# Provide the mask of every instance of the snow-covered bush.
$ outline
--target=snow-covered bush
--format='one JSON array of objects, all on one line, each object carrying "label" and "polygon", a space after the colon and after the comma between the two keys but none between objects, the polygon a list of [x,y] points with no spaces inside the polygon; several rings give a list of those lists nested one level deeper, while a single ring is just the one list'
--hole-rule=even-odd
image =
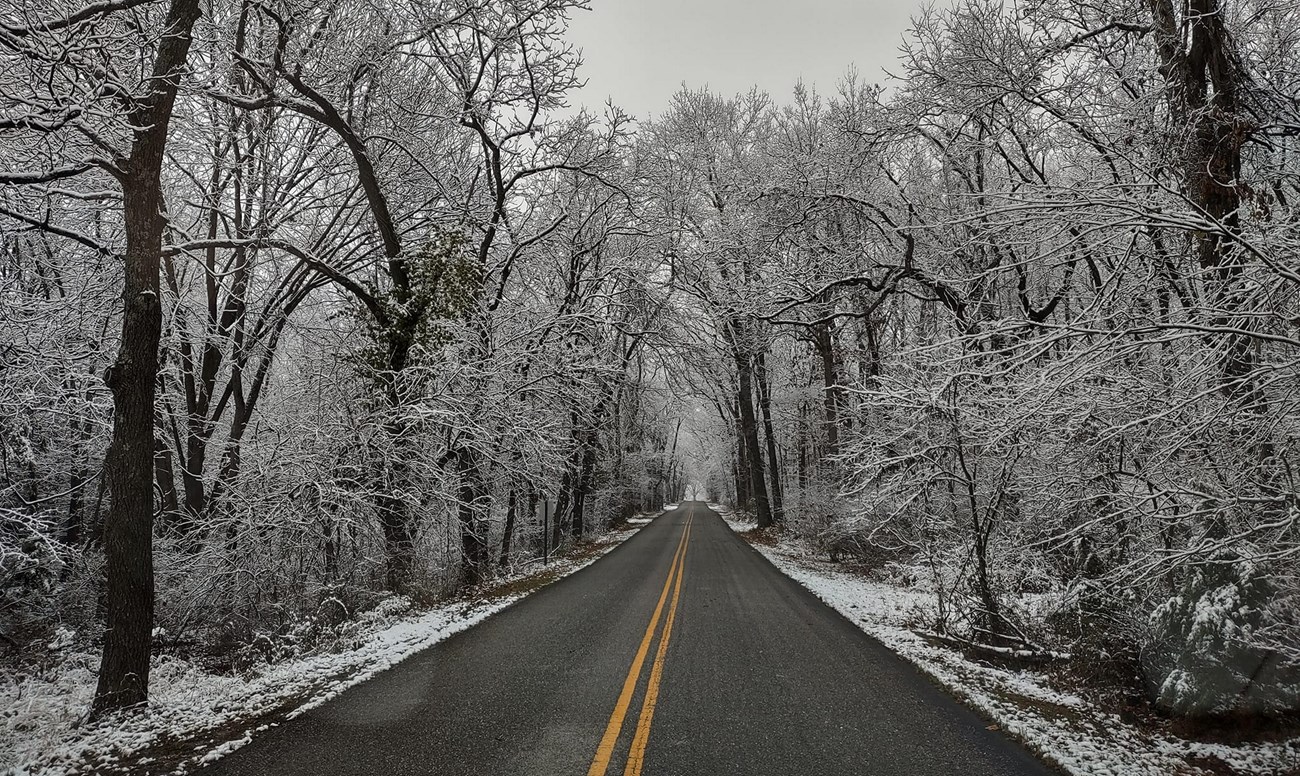
[{"label": "snow-covered bush", "polygon": [[1182,717],[1239,713],[1273,713],[1300,710],[1300,665],[1290,661],[1290,656],[1263,642],[1261,636],[1273,623],[1269,604],[1279,593],[1265,565],[1240,555],[1225,553],[1190,569],[1172,596],[1152,612],[1146,643],[1142,651],[1142,669],[1155,704],[1162,710]]},{"label": "snow-covered bush", "polygon": [[60,627],[60,580],[75,552],[53,538],[55,532],[54,516],[0,508],[0,653],[21,651],[32,645],[39,646],[50,641]]}]

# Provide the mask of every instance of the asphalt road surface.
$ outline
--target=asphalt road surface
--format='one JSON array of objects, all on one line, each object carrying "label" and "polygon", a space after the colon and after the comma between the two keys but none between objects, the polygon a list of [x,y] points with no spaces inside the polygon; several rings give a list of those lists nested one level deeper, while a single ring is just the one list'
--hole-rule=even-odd
[{"label": "asphalt road surface", "polygon": [[452,775],[722,776],[726,774],[1015,776],[1052,773],[1021,748],[931,684],[926,678],[770,565],[701,502],[687,502],[660,517],[599,561],[315,709],[258,736],[248,745],[198,772],[203,776]]}]

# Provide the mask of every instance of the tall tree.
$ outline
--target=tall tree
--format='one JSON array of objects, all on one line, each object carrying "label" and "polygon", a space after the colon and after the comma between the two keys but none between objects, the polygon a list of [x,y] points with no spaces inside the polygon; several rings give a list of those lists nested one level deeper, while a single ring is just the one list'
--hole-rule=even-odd
[{"label": "tall tree", "polygon": [[120,351],[105,380],[114,395],[114,429],[106,465],[108,487],[112,499],[104,530],[106,565],[106,628],[99,680],[92,708],[95,715],[147,702],[151,639],[154,616],[153,560],[152,555],[155,398],[161,329],[160,268],[166,205],[160,181],[172,113],[200,11],[199,0],[174,0],[170,3],[147,80],[126,114],[133,136],[128,155],[121,161],[118,173],[122,188],[126,240],[123,295],[124,305]]}]

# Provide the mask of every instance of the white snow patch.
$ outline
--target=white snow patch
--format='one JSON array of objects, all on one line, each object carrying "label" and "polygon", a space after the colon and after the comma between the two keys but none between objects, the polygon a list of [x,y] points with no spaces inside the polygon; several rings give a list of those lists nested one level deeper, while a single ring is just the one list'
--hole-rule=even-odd
[{"label": "white snow patch", "polygon": [[757,524],[753,517],[746,513],[736,511],[729,506],[709,501],[708,508],[718,513],[732,530],[738,534],[756,528]]}]

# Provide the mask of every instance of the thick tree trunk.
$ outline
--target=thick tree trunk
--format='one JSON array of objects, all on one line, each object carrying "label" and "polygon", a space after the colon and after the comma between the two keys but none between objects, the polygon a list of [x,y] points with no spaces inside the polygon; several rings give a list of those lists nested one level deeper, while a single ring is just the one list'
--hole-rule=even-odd
[{"label": "thick tree trunk", "polygon": [[377,497],[377,507],[378,517],[385,543],[385,586],[388,591],[403,594],[411,592],[414,582],[415,543],[408,515],[407,505],[400,499],[385,493]]},{"label": "thick tree trunk", "polygon": [[738,433],[736,440],[737,447],[736,454],[732,460],[732,469],[734,488],[734,502],[737,507],[747,508],[749,498],[745,476],[747,468],[743,461],[743,454],[741,450],[744,444]]},{"label": "thick tree trunk", "polygon": [[104,528],[106,625],[98,685],[92,705],[92,716],[147,703],[154,602],[152,547],[155,403],[161,329],[160,271],[164,206],[160,178],[172,109],[191,42],[190,32],[200,15],[199,0],[172,0],[146,93],[130,114],[130,123],[136,130],[123,178],[123,201],[126,241],[123,323],[120,350],[106,380],[114,398],[114,426],[106,463],[106,479],[112,499]]},{"label": "thick tree trunk", "polygon": [[552,549],[558,549],[564,534],[563,526],[570,507],[572,490],[573,492],[575,474],[572,468],[567,468],[561,477],[550,525],[550,540]]},{"label": "thick tree trunk", "polygon": [[736,352],[734,356],[738,372],[738,400],[742,443],[747,464],[749,485],[753,499],[754,511],[758,527],[762,528],[770,526],[774,523],[767,492],[756,416],[754,411],[753,380],[752,366],[747,354]]},{"label": "thick tree trunk", "polygon": [[505,524],[503,533],[499,567],[508,568],[510,564],[513,537],[517,519],[517,498],[516,491],[512,488],[508,493]]},{"label": "thick tree trunk", "polygon": [[733,470],[735,485],[735,506],[747,510],[752,509],[752,501],[749,478],[749,467],[746,452],[746,445],[739,407],[739,401],[737,397],[732,416],[734,420],[736,445],[733,463]]},{"label": "thick tree trunk", "polygon": [[[1241,150],[1248,137],[1249,122],[1238,98],[1245,80],[1226,23],[1222,0],[1191,0],[1182,10],[1185,17],[1180,23],[1172,0],[1149,0],[1155,24],[1155,40],[1167,89],[1173,147],[1182,149],[1183,194],[1224,228],[1220,231],[1196,231],[1194,235],[1197,262],[1212,281],[1208,292],[1212,326],[1250,330],[1254,325],[1253,319],[1234,320],[1246,305],[1243,261],[1232,237],[1240,228],[1241,189],[1240,184]],[[1257,341],[1246,333],[1221,334],[1227,339],[1220,361],[1224,392],[1247,406],[1255,405],[1257,399],[1252,377],[1258,364]]]},{"label": "thick tree trunk", "polygon": [[458,495],[458,512],[462,545],[462,561],[460,583],[462,589],[479,585],[485,580],[490,569],[489,547],[487,539],[487,523],[484,514],[487,498],[486,486],[483,478],[477,451],[468,446],[461,446],[455,454],[460,483]]},{"label": "thick tree trunk", "polygon": [[820,325],[814,329],[813,342],[820,359],[823,388],[823,406],[824,410],[823,425],[825,440],[823,458],[831,458],[839,453],[839,433],[840,429],[838,405],[838,378],[835,360],[832,334],[829,325]]},{"label": "thick tree trunk", "polygon": [[762,416],[766,443],[769,476],[771,487],[771,510],[773,522],[779,524],[784,522],[783,490],[780,477],[780,468],[771,409],[770,392],[764,355],[760,353],[755,360],[759,403]]},{"label": "thick tree trunk", "polygon": [[[401,594],[412,593],[415,583],[415,524],[410,503],[401,494],[409,493],[410,470],[409,461],[413,452],[409,448],[409,431],[403,422],[396,420],[384,423],[383,429],[394,453],[390,464],[388,480],[375,496],[377,516],[384,536],[386,561],[385,584],[389,591]],[[390,396],[390,408],[395,411],[399,408],[394,406]]]},{"label": "thick tree trunk", "polygon": [[106,628],[101,668],[91,715],[147,703],[150,652],[154,610],[152,543],[153,517],[155,376],[158,368],[158,346],[161,330],[161,309],[158,296],[157,258],[161,250],[161,222],[156,205],[161,199],[156,176],[151,187],[146,184],[128,186],[125,199],[128,246],[122,345],[107,381],[114,398],[114,428],[105,466],[110,502],[104,527]]},{"label": "thick tree trunk", "polygon": [[575,491],[573,495],[573,517],[571,527],[571,534],[574,539],[581,539],[585,533],[585,501],[591,489],[596,457],[596,446],[593,432],[584,442],[579,474],[576,479]]}]

